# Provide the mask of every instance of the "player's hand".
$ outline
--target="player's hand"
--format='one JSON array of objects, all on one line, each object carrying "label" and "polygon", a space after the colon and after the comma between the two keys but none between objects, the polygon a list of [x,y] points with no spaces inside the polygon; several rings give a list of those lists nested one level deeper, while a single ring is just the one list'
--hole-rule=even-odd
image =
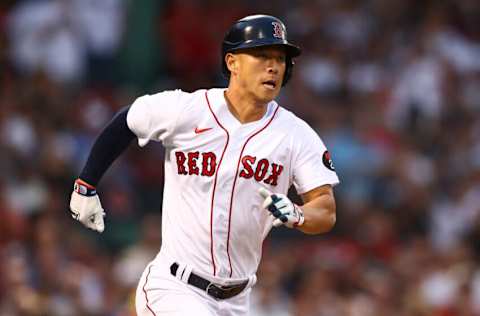
[{"label": "player's hand", "polygon": [[265,209],[271,212],[271,213],[275,218],[273,224],[276,228],[281,225],[284,225],[290,228],[297,227],[303,225],[304,221],[304,216],[303,212],[300,207],[294,204],[286,195],[277,193],[273,194],[263,187],[259,189],[260,195],[265,199],[262,206]]},{"label": "player's hand", "polygon": [[76,180],[74,185],[74,189],[71,195],[70,205],[71,217],[80,222],[87,227],[100,233],[104,231],[104,219],[105,213],[95,189],[84,182],[80,180]]}]

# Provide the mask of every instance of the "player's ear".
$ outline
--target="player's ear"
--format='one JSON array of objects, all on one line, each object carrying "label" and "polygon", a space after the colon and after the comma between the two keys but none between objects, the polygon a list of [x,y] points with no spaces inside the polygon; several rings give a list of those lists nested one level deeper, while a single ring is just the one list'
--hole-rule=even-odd
[{"label": "player's ear", "polygon": [[227,53],[225,56],[225,62],[227,67],[231,74],[235,74],[237,72],[238,68],[238,59],[236,55],[231,53]]}]

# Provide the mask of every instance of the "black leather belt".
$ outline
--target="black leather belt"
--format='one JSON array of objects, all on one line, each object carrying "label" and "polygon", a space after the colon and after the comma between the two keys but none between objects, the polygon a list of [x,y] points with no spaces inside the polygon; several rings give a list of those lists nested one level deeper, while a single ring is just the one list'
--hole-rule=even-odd
[{"label": "black leather belt", "polygon": [[[192,272],[188,279],[188,284],[189,284],[198,288],[205,291],[209,295],[217,299],[227,299],[236,296],[244,290],[248,283],[248,280],[238,284],[226,286],[214,284],[206,279],[197,275]],[[175,276],[179,266],[178,263],[173,263],[170,267],[170,271],[173,276]]]}]

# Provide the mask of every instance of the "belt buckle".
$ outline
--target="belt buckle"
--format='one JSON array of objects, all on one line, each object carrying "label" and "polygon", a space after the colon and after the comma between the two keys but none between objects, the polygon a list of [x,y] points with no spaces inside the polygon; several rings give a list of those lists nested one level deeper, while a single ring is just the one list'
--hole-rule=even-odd
[{"label": "belt buckle", "polygon": [[207,287],[206,289],[206,293],[211,296],[217,299],[222,299],[222,292],[220,288],[216,285],[214,283],[210,282]]}]

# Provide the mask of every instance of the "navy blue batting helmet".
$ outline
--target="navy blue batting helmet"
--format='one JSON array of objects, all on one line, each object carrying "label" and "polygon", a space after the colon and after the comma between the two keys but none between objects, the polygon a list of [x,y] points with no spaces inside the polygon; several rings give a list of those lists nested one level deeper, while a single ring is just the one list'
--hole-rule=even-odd
[{"label": "navy blue batting helmet", "polygon": [[288,42],[286,28],[282,21],[275,17],[267,15],[252,15],[243,18],[234,23],[225,36],[222,45],[222,72],[229,79],[230,73],[225,62],[225,57],[227,53],[249,48],[278,45],[286,48],[286,67],[285,74],[283,79],[282,86],[285,85],[291,76],[293,65],[293,57],[298,57],[301,53],[301,49],[297,46]]}]

